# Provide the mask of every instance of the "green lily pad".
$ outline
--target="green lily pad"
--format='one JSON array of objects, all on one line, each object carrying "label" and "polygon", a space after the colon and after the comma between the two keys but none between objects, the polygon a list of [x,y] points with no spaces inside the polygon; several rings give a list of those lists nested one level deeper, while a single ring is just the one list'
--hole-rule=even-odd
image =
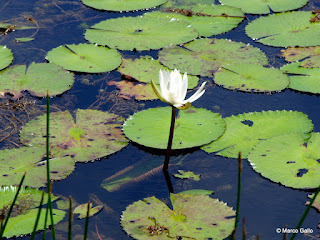
[{"label": "green lily pad", "polygon": [[[23,185],[35,187],[40,187],[45,186],[47,182],[46,167],[46,160],[44,160],[45,154],[45,148],[29,147],[23,147],[21,148],[6,149],[0,151],[0,185],[18,185],[25,171],[26,175]],[[66,156],[68,157],[50,159],[50,175],[52,180],[60,180],[65,178],[73,172],[75,167],[75,163],[70,156]],[[45,142],[45,139],[42,140]]]},{"label": "green lily pad", "polygon": [[165,8],[163,6],[161,11],[155,11],[148,13],[144,15],[145,17],[160,18],[179,19],[179,20],[187,22],[192,25],[199,34],[201,36],[207,37],[224,33],[229,31],[238,26],[238,24],[242,22],[244,18],[244,14],[240,9],[228,6],[217,5],[211,4],[205,4],[189,5],[173,7]]},{"label": "green lily pad", "polygon": [[[225,124],[220,114],[209,111],[204,109],[192,107],[184,111],[179,111],[179,116],[176,120],[175,124],[175,128],[172,146],[172,149],[178,149],[189,148],[203,145],[215,140],[223,134],[225,128]],[[171,107],[164,107],[160,108],[152,108],[138,112],[128,118],[123,125],[123,130],[126,136],[131,140],[145,146],[162,149],[166,149],[167,145],[171,120]]]},{"label": "green lily pad", "polygon": [[73,83],[74,83],[73,74],[69,72],[54,64],[48,63],[33,63],[27,67],[26,65],[18,65],[5,69],[0,72],[0,92],[7,92],[13,95],[13,98],[18,99],[22,94],[22,90],[27,90],[31,95],[39,97],[44,97],[47,95],[47,91],[49,92],[49,96],[54,96],[62,93],[66,91],[71,88]]},{"label": "green lily pad", "polygon": [[21,42],[19,43],[28,42],[33,40],[36,38],[29,37],[25,37],[23,38],[15,38],[16,42]]},{"label": "green lily pad", "polygon": [[60,46],[55,48],[48,52],[46,59],[51,62],[61,66],[65,69],[73,71],[94,73],[98,73],[111,71],[117,68],[121,63],[121,55],[116,50],[107,48],[107,47],[98,46],[94,44],[74,44],[70,45]]},{"label": "green lily pad", "polygon": [[204,38],[202,39],[198,39],[186,44],[181,47],[177,46],[170,46],[163,49],[159,52],[159,59],[162,64],[172,69],[178,68],[182,72],[186,72],[193,75],[210,76],[223,65],[235,63],[254,64],[259,64],[264,65],[268,64],[268,60],[265,54],[259,49],[246,44],[225,39],[208,39]]},{"label": "green lily pad", "polygon": [[136,50],[140,51],[142,50],[159,49],[172,44],[179,44],[191,41],[197,37],[198,33],[187,23],[176,20],[171,22],[170,19],[157,19],[157,22],[152,18],[139,16],[137,17],[125,17],[105,20],[92,26],[91,28],[86,30],[85,34],[85,38],[92,43],[96,43],[100,45],[106,45],[112,48],[115,48],[123,50]]},{"label": "green lily pad", "polygon": [[0,44],[0,70],[4,69],[5,68],[10,65],[13,60],[13,55],[10,49],[9,49],[5,46],[1,46]]},{"label": "green lily pad", "polygon": [[296,47],[294,46],[306,47],[320,45],[320,23],[315,22],[313,23],[309,21],[316,15],[311,12],[303,11],[298,12],[290,12],[280,13],[274,14],[259,18],[249,23],[246,28],[246,34],[257,42],[267,45],[282,47]]},{"label": "green lily pad", "polygon": [[217,239],[224,239],[232,232],[234,225],[234,219],[232,218],[236,213],[224,203],[205,195],[179,194],[171,194],[170,197],[173,209],[172,211],[166,204],[154,197],[149,197],[134,203],[126,208],[121,217],[121,224],[124,230],[132,237],[139,240],[148,240],[152,239],[157,240],[187,238],[201,240],[212,238]]},{"label": "green lily pad", "polygon": [[237,90],[248,92],[263,92],[268,93],[276,91],[280,91],[286,88],[289,84],[289,79],[283,72],[278,69],[272,68],[267,68],[260,65],[252,64],[234,64],[230,65],[224,66],[215,73],[214,82],[219,85],[221,85],[225,88],[232,90],[236,89]]},{"label": "green lily pad", "polygon": [[319,150],[320,146],[320,133],[311,133],[311,138],[307,141],[299,134],[294,133],[290,134],[286,134],[269,139],[261,142],[255,146],[248,156],[248,158],[254,170],[258,172],[263,176],[275,182],[280,183],[288,187],[297,188],[317,188],[320,183],[320,154]]},{"label": "green lily pad", "polygon": [[[147,56],[145,57],[141,57],[138,59],[133,60],[131,59],[123,59],[123,61],[121,65],[118,69],[118,71],[122,74],[130,77],[133,78],[138,81],[146,83],[151,83],[152,80],[155,84],[159,84],[159,70],[165,70],[169,71],[170,69],[167,68],[160,64],[159,60],[155,60],[152,58]],[[192,89],[196,87],[198,85],[199,77],[195,76],[188,75],[188,89]],[[181,74],[184,75],[183,71]]]},{"label": "green lily pad", "polygon": [[182,179],[191,179],[195,181],[199,181],[200,179],[200,174],[195,174],[194,172],[190,171],[178,170],[178,173],[173,175],[174,177]]},{"label": "green lily pad", "polygon": [[[79,109],[76,113],[76,123],[69,111],[61,112],[55,112],[50,115],[50,149],[51,155],[55,158],[69,156],[71,156],[74,161],[86,162],[87,161],[93,161],[118,151],[127,145],[128,141],[124,136],[120,128],[122,123],[123,119],[117,115],[105,112],[94,110],[83,110]],[[46,130],[46,115],[41,116],[28,122],[22,129],[20,135],[21,142],[26,145],[39,146],[45,147],[45,143],[44,138]]]},{"label": "green lily pad", "polygon": [[[320,197],[319,197],[320,195],[318,194],[315,200],[312,205],[312,207],[316,208],[319,212],[320,210]],[[315,194],[312,194],[308,196],[311,200],[312,199],[314,195]],[[305,203],[307,204],[306,205],[310,203],[309,201]]]},{"label": "green lily pad", "polygon": [[295,63],[287,64],[280,68],[283,72],[293,75],[289,75],[290,83],[288,87],[295,90],[306,92],[316,93],[316,94],[320,93],[320,88],[319,84],[320,80],[320,69],[318,68],[308,68],[300,67],[301,63],[299,62],[293,62]]},{"label": "green lily pad", "polygon": [[[24,25],[20,23],[16,24],[18,23],[3,22],[0,22],[0,29],[4,30],[5,34],[7,34],[9,32],[19,30],[26,30],[38,28],[34,25],[32,26],[30,25],[24,24],[26,25]],[[29,21],[30,23],[32,22],[30,21]]]},{"label": "green lily pad", "polygon": [[189,190],[184,191],[179,193],[182,194],[186,194],[201,195],[210,195],[214,193],[214,192],[210,190],[198,189],[191,189]]},{"label": "green lily pad", "polygon": [[226,124],[226,130],[222,137],[215,141],[200,148],[209,153],[218,152],[217,155],[234,158],[237,158],[239,152],[241,152],[243,158],[247,158],[249,152],[259,142],[269,138],[283,134],[295,132],[301,134],[305,140],[308,138],[313,128],[313,124],[304,113],[293,111],[284,111],[267,111],[246,113],[225,118]]},{"label": "green lily pad", "polygon": [[[14,236],[19,236],[28,234],[32,233],[37,215],[38,211],[37,207],[39,206],[42,193],[42,191],[36,189],[26,188],[21,188],[18,198],[13,211],[4,232],[4,237],[10,238]],[[18,188],[19,187],[13,186],[2,186],[0,189],[0,212],[3,208],[6,214],[11,205]],[[65,216],[65,212],[57,209],[53,209],[53,213],[54,223],[56,224],[62,220]],[[44,207],[41,212],[37,230],[44,229],[45,215],[47,214]],[[45,192],[43,204],[47,203],[47,195]],[[52,196],[53,201],[56,197]]]},{"label": "green lily pad", "polygon": [[281,50],[283,58],[285,56],[285,60],[289,62],[293,62],[298,61],[304,59],[301,63],[300,66],[310,68],[319,68],[320,66],[320,46],[315,46],[317,47],[307,47],[303,48],[299,47],[293,48],[288,48],[284,50]]},{"label": "green lily pad", "polygon": [[[77,217],[80,219],[86,218],[87,214],[88,207],[88,203],[84,203],[86,204],[82,204],[75,208],[73,212],[75,214],[81,214]],[[103,205],[99,205],[95,207],[91,207],[93,206],[91,202],[89,207],[90,209],[89,213],[89,217],[90,217],[94,215],[100,211],[103,207]]]},{"label": "green lily pad", "polygon": [[296,9],[302,7],[307,4],[308,0],[294,0],[296,1],[288,0],[240,0],[242,1],[236,0],[219,0],[221,4],[228,5],[239,8],[241,8],[243,12],[253,14],[268,14],[270,13],[270,9],[274,12],[281,12]]},{"label": "green lily pad", "polygon": [[104,10],[113,11],[130,11],[147,9],[155,7],[167,2],[167,0],[120,0],[122,1],[116,0],[82,0],[83,4],[84,4],[93,8]]}]

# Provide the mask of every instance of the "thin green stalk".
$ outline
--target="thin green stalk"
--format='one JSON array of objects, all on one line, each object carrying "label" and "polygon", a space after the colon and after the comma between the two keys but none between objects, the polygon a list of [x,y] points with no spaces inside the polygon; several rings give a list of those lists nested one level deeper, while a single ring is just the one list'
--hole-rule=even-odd
[{"label": "thin green stalk", "polygon": [[[302,225],[307,215],[308,214],[311,207],[316,198],[319,193],[320,189],[320,186],[319,186],[314,194],[314,195],[310,201],[310,202],[303,214],[297,226],[296,225],[296,229],[300,229],[300,228]],[[293,240],[295,237],[297,233],[295,233],[291,236],[290,240]]]},{"label": "thin green stalk", "polygon": [[84,240],[88,239],[87,238],[88,228],[89,221],[90,209],[90,201],[88,201],[87,209],[87,213],[85,223],[84,236]]},{"label": "thin green stalk", "polygon": [[173,106],[171,106],[172,110],[171,119],[170,131],[169,136],[167,147],[165,158],[164,164],[163,167],[163,171],[168,171],[169,160],[170,158],[172,146],[172,142],[174,133],[174,129],[176,116],[176,110],[177,108]]},{"label": "thin green stalk", "polygon": [[35,236],[36,230],[37,232],[37,228],[39,221],[40,217],[43,203],[44,196],[44,192],[42,192],[42,194],[39,206],[37,215],[33,231],[32,232],[30,240],[33,240]]},{"label": "thin green stalk", "polygon": [[237,198],[236,214],[235,223],[235,229],[237,229],[237,227],[239,219],[240,202],[241,192],[241,184],[242,168],[242,161],[241,152],[239,152],[238,155],[238,181]]},{"label": "thin green stalk", "polygon": [[72,238],[72,223],[73,215],[72,202],[72,198],[70,195],[69,200],[69,213],[68,228],[68,240],[71,240]]},{"label": "thin green stalk", "polygon": [[47,92],[47,98],[46,96],[47,104],[47,112],[46,131],[46,158],[47,166],[47,180],[48,198],[48,205],[50,212],[51,225],[52,229],[52,234],[53,240],[57,239],[56,238],[55,233],[54,221],[53,216],[52,201],[51,196],[52,191],[52,187],[50,175],[50,167],[49,158],[50,160],[49,153],[49,141],[50,137],[49,133],[50,125],[50,100],[48,90]]},{"label": "thin green stalk", "polygon": [[0,234],[0,239],[4,238],[3,237],[4,232],[7,224],[9,220],[11,214],[13,210],[14,206],[19,194],[22,187],[22,185],[24,181],[26,173],[24,173],[24,175],[22,177],[20,182],[16,193],[14,198],[7,215],[4,224],[1,225]]}]

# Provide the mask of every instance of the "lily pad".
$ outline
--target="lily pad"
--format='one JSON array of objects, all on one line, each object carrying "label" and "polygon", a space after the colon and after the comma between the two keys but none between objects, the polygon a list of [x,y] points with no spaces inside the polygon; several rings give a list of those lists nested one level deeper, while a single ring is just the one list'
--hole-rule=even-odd
[{"label": "lily pad", "polygon": [[155,94],[151,86],[151,84],[142,84],[144,83],[134,84],[133,82],[127,81],[111,81],[106,84],[111,85],[115,85],[120,91],[117,95],[125,99],[129,99],[133,98],[137,100],[151,100],[158,99],[158,98]]},{"label": "lily pad", "polygon": [[[50,115],[50,149],[51,155],[55,158],[69,156],[75,161],[85,162],[88,161],[93,161],[118,151],[127,145],[128,141],[124,136],[120,128],[122,123],[123,119],[117,115],[96,110],[83,110],[79,109],[76,113],[76,123],[69,111],[61,112],[55,112]],[[22,128],[20,135],[21,142],[26,145],[33,146],[40,146],[45,147],[45,143],[44,138],[46,130],[46,115],[41,116],[28,122],[24,128]]]},{"label": "lily pad", "polygon": [[187,23],[178,20],[172,21],[169,19],[157,19],[157,22],[152,18],[139,16],[137,17],[125,17],[105,20],[92,26],[91,28],[86,30],[85,34],[85,38],[92,43],[96,43],[100,45],[106,45],[112,48],[116,48],[122,50],[142,50],[159,49],[172,44],[179,44],[191,41],[197,37],[198,33]]},{"label": "lily pad", "polygon": [[[192,107],[184,111],[179,111],[179,116],[176,120],[175,124],[175,128],[172,146],[172,149],[178,149],[189,148],[203,145],[215,140],[223,134],[225,128],[225,124],[220,114],[209,111],[204,109]],[[138,112],[128,118],[123,125],[123,130],[126,136],[133,141],[145,146],[162,149],[166,149],[167,145],[171,120],[171,107],[164,107],[160,108],[152,108]]]},{"label": "lily pad", "polygon": [[238,24],[242,22],[245,16],[242,11],[238,8],[227,6],[218,5],[210,4],[203,4],[191,5],[182,5],[175,7],[164,8],[163,6],[161,11],[155,11],[148,13],[144,15],[145,17],[160,18],[179,19],[179,20],[187,22],[192,25],[199,34],[201,36],[207,37],[224,33],[229,31],[238,26]]},{"label": "lily pad", "polygon": [[316,15],[311,12],[305,11],[300,11],[298,12],[290,12],[280,13],[274,14],[259,18],[249,23],[246,28],[246,34],[257,42],[267,45],[282,47],[296,47],[294,46],[306,47],[320,45],[320,23],[315,22],[313,23],[309,21]]},{"label": "lily pad", "polygon": [[320,154],[319,150],[320,146],[320,133],[311,133],[311,138],[307,141],[299,134],[294,133],[278,136],[261,142],[255,146],[248,156],[248,158],[254,170],[258,172],[263,176],[275,182],[280,183],[288,187],[297,188],[317,188],[320,183]]},{"label": "lily pad", "polygon": [[[118,71],[122,74],[135,79],[135,80],[146,83],[151,83],[152,80],[155,84],[159,84],[159,70],[165,70],[169,71],[170,69],[160,64],[159,60],[156,60],[150,57],[146,56],[147,57],[141,57],[138,59],[123,59],[123,61],[121,65],[118,69]],[[188,75],[188,89],[192,89],[198,85],[199,77],[195,76]],[[181,75],[185,74],[182,71]]]},{"label": "lily pad", "polygon": [[267,93],[276,91],[280,91],[286,88],[289,84],[289,79],[283,72],[278,69],[272,68],[267,68],[260,65],[252,64],[234,64],[230,65],[224,66],[215,73],[214,82],[219,85],[221,85],[225,88],[232,90],[236,89],[237,90],[248,92],[263,92]]},{"label": "lily pad", "polygon": [[181,47],[177,46],[170,46],[163,49],[159,52],[159,59],[162,64],[172,69],[178,68],[182,72],[186,72],[193,75],[210,76],[223,65],[235,63],[254,64],[259,64],[264,65],[268,64],[267,56],[259,49],[241,42],[236,42],[226,39],[208,39],[204,38],[202,39],[198,39],[186,44]]},{"label": "lily pad", "polygon": [[269,14],[271,8],[272,12],[281,12],[285,11],[292,10],[302,7],[307,4],[308,0],[294,0],[296,1],[288,0],[240,0],[242,1],[236,0],[219,0],[221,4],[228,5],[239,8],[241,8],[243,12],[253,14]]},{"label": "lily pad", "polygon": [[[45,186],[47,182],[46,167],[46,160],[44,160],[45,154],[45,148],[29,147],[23,147],[21,148],[6,149],[0,151],[0,185],[18,185],[25,171],[26,175],[23,185],[35,187],[40,187]],[[66,156],[68,157],[50,159],[50,175],[52,180],[60,180],[65,178],[73,172],[75,167],[75,163],[70,156]],[[42,140],[45,142],[45,139]]]},{"label": "lily pad", "polygon": [[82,0],[83,4],[84,4],[93,8],[104,10],[113,11],[130,11],[147,9],[155,7],[167,2],[167,0],[120,0],[122,1],[116,0]]},{"label": "lily pad", "polygon": [[313,93],[318,94],[320,93],[320,84],[319,86],[320,78],[320,69],[318,68],[308,68],[300,67],[301,63],[299,62],[295,62],[290,64],[284,65],[283,67],[279,68],[286,73],[290,74],[289,77],[290,81],[289,88],[300,91]]},{"label": "lily pad", "polygon": [[200,179],[200,174],[196,174],[191,171],[178,170],[178,173],[173,175],[174,177],[182,179],[191,179],[195,181],[199,181]]},{"label": "lily pad", "polygon": [[34,38],[30,37],[25,37],[23,38],[15,38],[16,42],[23,43],[24,42],[28,42],[34,40]]},{"label": "lily pad", "polygon": [[237,158],[239,152],[241,152],[243,158],[247,158],[249,152],[259,142],[269,138],[283,134],[295,132],[301,134],[305,140],[309,137],[313,128],[313,124],[304,113],[293,111],[284,111],[267,111],[246,113],[225,118],[226,124],[226,130],[222,137],[221,137],[216,141],[202,147],[203,150],[209,153],[218,152],[217,155],[234,158]]},{"label": "lily pad", "polygon": [[[39,206],[42,193],[42,191],[36,189],[26,188],[21,188],[18,198],[13,211],[4,232],[4,237],[10,238],[14,236],[19,236],[28,234],[32,233],[37,215],[38,211],[37,207]],[[4,209],[6,213],[12,202],[18,188],[19,187],[13,186],[2,186],[0,189],[0,210]],[[56,224],[62,220],[65,216],[65,212],[57,209],[53,209],[53,215],[54,223]],[[45,217],[46,213],[45,209],[42,209],[37,229],[38,230],[44,229]],[[47,195],[45,192],[44,197],[44,205],[47,201]],[[53,195],[52,199],[56,199]]]},{"label": "lily pad", "polygon": [[184,191],[179,193],[182,194],[186,194],[201,195],[210,195],[214,193],[214,192],[210,190],[198,189],[191,189],[189,190]]},{"label": "lily pad", "polygon": [[10,65],[13,60],[13,55],[10,49],[9,49],[5,46],[0,46],[0,70],[4,69],[5,68]]},{"label": "lily pad", "polygon": [[[88,203],[84,204],[82,204],[75,208],[73,212],[75,214],[81,214],[77,217],[80,219],[86,218],[87,214],[88,207]],[[94,215],[100,211],[103,207],[103,205],[99,205],[95,207],[94,208],[91,202],[89,207],[90,209],[89,213],[89,217],[90,217]]]},{"label": "lily pad", "polygon": [[70,45],[60,46],[55,48],[48,52],[46,59],[51,62],[61,66],[65,69],[73,71],[94,73],[98,73],[111,71],[117,68],[121,63],[121,55],[116,50],[107,48],[107,47],[98,46],[94,44],[79,44],[77,45],[74,44]]},{"label": "lily pad", "polygon": [[71,88],[73,83],[74,83],[73,74],[52,63],[33,63],[27,67],[26,65],[18,65],[5,69],[0,72],[0,92],[7,92],[13,95],[13,98],[17,99],[21,96],[23,90],[27,90],[31,95],[39,97],[44,97],[47,95],[47,91],[49,91],[49,96],[54,96],[62,93],[66,91]]},{"label": "lily pad", "polygon": [[285,60],[289,62],[293,62],[301,60],[303,60],[300,65],[300,66],[310,68],[319,68],[320,66],[320,46],[315,46],[317,47],[307,47],[303,48],[299,47],[293,48],[288,48],[284,50],[281,50],[283,58],[285,56]]},{"label": "lily pad", "polygon": [[234,226],[234,218],[235,212],[223,202],[213,199],[206,195],[178,194],[171,194],[170,197],[173,209],[172,210],[164,203],[154,197],[149,197],[134,203],[126,208],[121,217],[121,224],[124,230],[132,237],[139,240],[150,240],[151,238],[156,240],[173,239],[186,238],[202,240],[214,237],[214,239],[223,239],[230,235]]},{"label": "lily pad", "polygon": [[[320,210],[320,199],[319,194],[318,194],[315,200],[312,205],[312,207],[316,208],[319,212]],[[312,199],[314,195],[315,194],[312,194],[308,196],[311,200]],[[309,202],[309,201],[305,203],[307,204],[311,203]]]}]

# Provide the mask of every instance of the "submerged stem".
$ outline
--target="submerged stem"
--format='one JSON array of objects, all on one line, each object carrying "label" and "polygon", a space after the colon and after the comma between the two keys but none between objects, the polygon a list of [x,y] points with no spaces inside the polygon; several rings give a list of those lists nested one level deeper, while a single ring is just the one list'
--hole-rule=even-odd
[{"label": "submerged stem", "polygon": [[163,167],[163,171],[168,171],[169,159],[170,159],[172,144],[173,137],[174,133],[174,129],[176,116],[176,112],[177,108],[173,106],[171,106],[172,108],[171,123],[169,136],[167,148],[166,153],[165,159]]}]

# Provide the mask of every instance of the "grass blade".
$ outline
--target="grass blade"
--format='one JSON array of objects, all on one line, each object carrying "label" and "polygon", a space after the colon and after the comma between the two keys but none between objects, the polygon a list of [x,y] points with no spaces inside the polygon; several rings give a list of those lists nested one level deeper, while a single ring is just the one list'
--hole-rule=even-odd
[{"label": "grass blade", "polygon": [[32,232],[30,240],[33,240],[35,236],[35,234],[37,230],[37,228],[39,221],[42,208],[43,201],[44,197],[44,192],[42,192],[42,194],[40,202],[38,211],[34,227],[33,232]]},{"label": "grass blade", "polygon": [[72,238],[72,225],[73,215],[72,202],[72,198],[70,195],[69,200],[69,213],[68,228],[68,240],[71,240]]},{"label": "grass blade", "polygon": [[87,238],[88,228],[89,219],[90,211],[90,201],[88,201],[87,210],[87,214],[85,222],[84,236],[84,240],[88,239]]}]

